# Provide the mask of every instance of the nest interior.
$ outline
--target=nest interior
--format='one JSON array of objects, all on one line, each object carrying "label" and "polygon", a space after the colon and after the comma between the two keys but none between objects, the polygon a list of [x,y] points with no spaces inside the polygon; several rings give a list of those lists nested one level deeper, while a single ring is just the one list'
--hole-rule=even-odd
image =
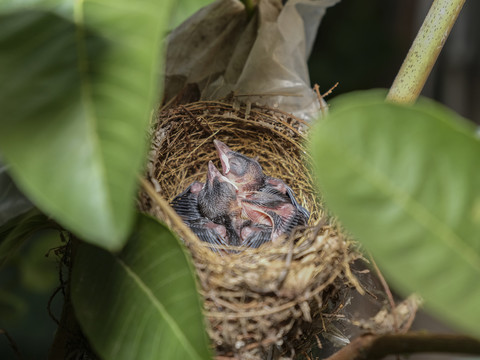
[{"label": "nest interior", "polygon": [[[203,296],[208,331],[219,358],[263,359],[267,357],[289,359],[309,347],[316,334],[327,331],[327,324],[337,317],[339,308],[343,306],[346,289],[356,284],[348,265],[359,256],[325,215],[308,169],[309,159],[304,147],[308,125],[301,120],[275,109],[210,101],[192,103],[164,109],[159,112],[153,129],[147,176],[160,198],[143,193],[140,198],[141,208],[164,221],[181,236],[191,253],[198,275],[200,291]],[[267,175],[282,179],[293,189],[299,202],[311,212],[309,226],[296,230],[290,238],[278,244],[266,244],[258,249],[247,249],[234,253],[221,255],[210,250],[183,225],[180,219],[167,204],[195,180],[205,181],[208,161],[212,160],[220,168],[213,143],[214,138],[220,140],[233,149],[250,157],[256,157]]]}]

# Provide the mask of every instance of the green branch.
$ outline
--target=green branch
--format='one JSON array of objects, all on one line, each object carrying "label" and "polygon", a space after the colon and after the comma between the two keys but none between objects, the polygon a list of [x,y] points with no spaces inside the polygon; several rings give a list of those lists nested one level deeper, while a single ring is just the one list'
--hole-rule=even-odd
[{"label": "green branch", "polygon": [[401,67],[387,96],[387,100],[402,103],[413,103],[418,97],[422,89],[453,26],[464,4],[465,0],[435,0],[432,5],[405,59]]}]

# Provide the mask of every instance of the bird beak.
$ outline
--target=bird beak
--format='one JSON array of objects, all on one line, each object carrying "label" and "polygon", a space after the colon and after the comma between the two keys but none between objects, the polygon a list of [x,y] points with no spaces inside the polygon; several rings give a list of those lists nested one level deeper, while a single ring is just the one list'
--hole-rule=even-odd
[{"label": "bird beak", "polygon": [[218,140],[214,140],[214,144],[215,146],[222,165],[222,170],[225,176],[229,173],[230,169],[229,159],[227,155],[227,153],[232,151],[227,145],[222,142]]},{"label": "bird beak", "polygon": [[219,171],[215,166],[212,161],[209,161],[208,166],[207,182],[212,183],[214,178],[218,177],[221,181],[227,182],[233,185],[236,190],[238,191],[238,187],[230,180],[219,172]]},{"label": "bird beak", "polygon": [[223,176],[215,166],[211,160],[210,162],[209,160],[208,165],[207,181],[210,183],[212,183],[214,179],[214,178],[219,177],[223,177]]},{"label": "bird beak", "polygon": [[233,182],[226,177],[222,175],[222,180],[229,183],[234,186],[234,187],[236,190],[237,191],[239,190],[238,186]]}]

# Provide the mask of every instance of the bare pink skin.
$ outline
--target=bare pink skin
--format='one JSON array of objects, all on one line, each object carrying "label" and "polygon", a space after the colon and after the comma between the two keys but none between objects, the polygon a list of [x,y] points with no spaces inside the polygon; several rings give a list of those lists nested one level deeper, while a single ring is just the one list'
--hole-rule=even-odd
[{"label": "bare pink skin", "polygon": [[227,239],[227,233],[226,228],[222,225],[216,224],[212,222],[210,222],[205,225],[205,226],[213,230],[224,239]]},{"label": "bare pink skin", "polygon": [[244,227],[241,231],[241,238],[244,242],[253,232],[254,234],[254,229],[252,227],[248,226],[249,227]]},{"label": "bare pink skin", "polygon": [[[273,209],[247,202],[243,202],[243,207],[249,218],[255,223],[272,227],[271,241],[275,242],[284,235],[286,234],[284,227],[292,217],[296,216],[296,208],[291,204],[285,203]],[[279,216],[279,220],[275,221],[275,216]]]},{"label": "bare pink skin", "polygon": [[273,178],[269,177],[266,181],[268,185],[270,185],[277,190],[282,193],[285,194],[287,193],[287,189],[286,185],[282,180],[275,178]]},{"label": "bare pink skin", "polygon": [[194,194],[198,194],[202,189],[204,185],[203,183],[199,182],[194,182],[191,187],[190,191]]}]

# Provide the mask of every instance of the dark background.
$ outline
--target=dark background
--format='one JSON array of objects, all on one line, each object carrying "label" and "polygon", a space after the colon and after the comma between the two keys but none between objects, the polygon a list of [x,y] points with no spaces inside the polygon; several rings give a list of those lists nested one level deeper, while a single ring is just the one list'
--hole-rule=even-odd
[{"label": "dark background", "polygon": [[[309,60],[310,75],[312,84],[318,83],[323,93],[336,83],[340,83],[327,101],[335,96],[350,91],[374,88],[386,88],[390,87],[433,0],[344,0],[329,9],[320,25],[315,45]],[[466,1],[461,13],[442,51],[422,94],[442,103],[463,116],[480,124],[480,1]]]}]

